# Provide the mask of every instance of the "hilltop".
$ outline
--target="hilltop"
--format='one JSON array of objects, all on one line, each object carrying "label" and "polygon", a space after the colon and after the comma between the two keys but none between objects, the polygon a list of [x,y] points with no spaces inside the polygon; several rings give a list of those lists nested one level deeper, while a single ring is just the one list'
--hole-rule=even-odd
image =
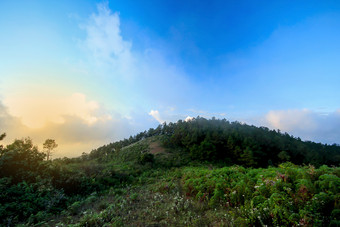
[{"label": "hilltop", "polygon": [[339,145],[328,145],[303,141],[288,134],[262,127],[251,126],[235,122],[213,119],[209,120],[199,117],[190,121],[164,124],[126,139],[105,145],[77,158],[67,158],[45,161],[44,156],[29,140],[19,140],[5,148],[1,147],[0,166],[0,199],[1,203],[0,214],[1,224],[7,226],[22,224],[26,225],[69,226],[250,226],[276,225],[280,226],[313,225],[339,225],[340,203],[340,190]]},{"label": "hilltop", "polygon": [[103,146],[91,152],[89,157],[96,157],[105,154],[110,154],[111,151],[118,150],[123,147],[149,137],[156,136],[163,136],[160,143],[169,148],[174,148],[182,151],[181,155],[188,155],[191,160],[218,163],[225,165],[237,164],[250,167],[265,167],[289,161],[299,165],[304,164],[312,164],[318,166],[325,164],[330,165],[338,165],[340,161],[340,146],[336,144],[329,145],[308,141],[304,141],[289,134],[274,130],[270,130],[265,127],[259,127],[242,124],[238,122],[230,122],[224,119],[223,120],[215,119],[208,120],[204,118],[198,117],[188,121],[179,121],[176,123],[172,123],[160,125],[155,129],[150,129],[129,138]]}]

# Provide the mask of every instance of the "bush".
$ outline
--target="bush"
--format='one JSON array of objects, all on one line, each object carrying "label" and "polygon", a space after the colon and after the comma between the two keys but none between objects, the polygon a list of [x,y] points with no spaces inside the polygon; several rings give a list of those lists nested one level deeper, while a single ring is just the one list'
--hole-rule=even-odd
[{"label": "bush", "polygon": [[147,163],[154,163],[154,155],[150,153],[142,153],[139,157],[138,162],[139,160],[139,163],[143,165]]},{"label": "bush", "polygon": [[209,206],[214,207],[221,205],[228,207],[230,212],[234,213],[237,218],[237,222],[242,223],[247,220],[247,225],[271,225],[287,226],[300,224],[313,225],[327,225],[331,223],[335,225],[339,207],[337,207],[340,201],[338,181],[338,177],[331,173],[336,172],[336,168],[328,168],[322,167],[323,174],[318,178],[312,178],[309,173],[310,169],[289,164],[285,164],[279,168],[257,169],[247,169],[237,166],[218,169],[205,169],[201,167],[188,167],[184,169],[183,185],[187,195],[202,201],[208,201]]}]

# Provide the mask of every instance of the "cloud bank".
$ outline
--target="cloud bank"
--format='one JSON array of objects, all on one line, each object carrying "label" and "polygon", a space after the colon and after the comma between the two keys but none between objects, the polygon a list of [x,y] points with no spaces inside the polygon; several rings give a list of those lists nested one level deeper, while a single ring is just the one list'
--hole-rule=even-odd
[{"label": "cloud bank", "polygon": [[136,132],[129,119],[123,117],[117,113],[108,112],[94,101],[87,101],[85,94],[75,93],[65,99],[60,99],[59,101],[48,99],[48,103],[43,102],[46,99],[39,99],[27,96],[21,99],[11,99],[7,100],[8,108],[0,103],[0,119],[1,133],[5,132],[7,136],[4,141],[7,145],[17,139],[30,136],[35,144],[40,145],[48,138],[54,138],[59,145],[58,150],[53,157],[62,157],[66,156],[71,157],[78,156],[83,152],[88,152],[97,147],[113,141],[127,137]]},{"label": "cloud bank", "polygon": [[271,111],[266,114],[265,119],[262,123],[272,128],[279,129],[282,131],[287,132],[295,136],[300,137],[305,140],[309,140],[313,141],[326,143],[331,144],[335,143],[340,144],[340,110],[328,113],[321,113],[306,109],[300,110],[283,110]]},{"label": "cloud bank", "polygon": [[95,113],[99,108],[98,103],[86,100],[86,96],[81,93],[74,93],[69,96],[61,95],[60,94],[46,93],[42,94],[34,91],[26,90],[27,91],[22,91],[18,94],[8,97],[4,102],[8,108],[10,115],[20,118],[23,125],[32,128],[40,128],[45,126],[49,122],[57,124],[62,124],[66,122],[64,116],[74,116],[80,119],[85,123],[90,125],[100,120],[111,117],[109,115],[105,116],[99,116]]}]

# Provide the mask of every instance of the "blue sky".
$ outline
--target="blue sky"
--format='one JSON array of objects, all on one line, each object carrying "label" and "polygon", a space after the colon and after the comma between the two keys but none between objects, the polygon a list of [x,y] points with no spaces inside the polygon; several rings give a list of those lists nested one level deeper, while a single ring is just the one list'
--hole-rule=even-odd
[{"label": "blue sky", "polygon": [[340,143],[340,41],[340,3],[336,1],[107,1],[5,1],[0,1],[0,126],[8,135],[5,142],[9,143],[15,138],[30,136],[38,144],[42,144],[44,139],[52,138],[59,142],[59,152],[56,156],[72,156],[81,154],[103,144],[143,131],[160,123],[196,116],[224,118],[282,130],[306,140],[329,143]]}]

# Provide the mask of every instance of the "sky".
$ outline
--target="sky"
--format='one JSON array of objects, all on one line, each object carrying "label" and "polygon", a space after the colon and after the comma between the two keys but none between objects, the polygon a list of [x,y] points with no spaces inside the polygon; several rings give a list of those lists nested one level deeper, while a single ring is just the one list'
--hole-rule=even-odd
[{"label": "sky", "polygon": [[20,0],[16,1],[2,0],[0,6],[0,130],[8,135],[2,142],[6,144],[13,142],[15,138],[30,137],[40,149],[47,138],[55,139],[59,145],[53,157],[75,157],[105,144],[125,138],[165,122],[172,122],[189,117],[213,117],[281,130],[301,139],[331,144],[340,142],[340,1],[188,1],[137,1],[98,1],[82,0],[66,1]]}]

